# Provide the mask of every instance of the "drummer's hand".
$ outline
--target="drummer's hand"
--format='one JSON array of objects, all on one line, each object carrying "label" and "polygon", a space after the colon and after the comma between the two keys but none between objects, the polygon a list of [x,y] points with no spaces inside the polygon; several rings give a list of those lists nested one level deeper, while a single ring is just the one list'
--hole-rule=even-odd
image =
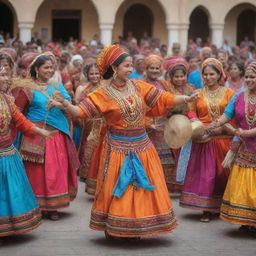
[{"label": "drummer's hand", "polygon": [[199,97],[199,92],[197,91],[195,91],[192,95],[188,96],[184,96],[186,97],[184,101],[187,103],[188,102],[189,103],[194,101],[198,99]]}]

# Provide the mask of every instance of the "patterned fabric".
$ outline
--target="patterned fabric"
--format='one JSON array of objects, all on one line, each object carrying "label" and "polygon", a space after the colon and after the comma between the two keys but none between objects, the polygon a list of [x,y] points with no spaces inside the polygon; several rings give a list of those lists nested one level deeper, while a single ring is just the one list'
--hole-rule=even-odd
[{"label": "patterned fabric", "polygon": [[41,223],[41,215],[36,198],[35,197],[31,188],[25,172],[24,166],[21,158],[16,150],[13,145],[11,147],[5,148],[0,149],[0,221],[0,237],[5,236],[27,232],[32,230],[38,227]]},{"label": "patterned fabric", "polygon": [[256,226],[256,192],[255,188],[256,178],[256,169],[251,167],[243,167],[239,164],[234,164],[229,178],[223,199],[220,218],[225,221],[235,224],[243,225]]},{"label": "patterned fabric", "polygon": [[[151,147],[152,147],[152,144],[146,133],[144,128],[140,129],[132,130],[122,130],[118,131],[118,130],[112,128],[110,131],[109,138],[109,143],[112,151],[128,154],[131,152],[141,152],[146,150]],[[122,134],[124,135],[119,135]]]},{"label": "patterned fabric", "polygon": [[90,228],[97,230],[107,230],[110,235],[121,237],[137,237],[135,236],[143,237],[147,237],[167,233],[172,231],[177,226],[174,214],[172,210],[167,213],[158,215],[139,218],[133,219],[135,218],[125,218],[109,215],[105,213],[93,210],[91,215]]},{"label": "patterned fabric", "polygon": [[248,168],[248,167],[252,168],[256,168],[256,154],[255,152],[251,152],[246,149],[244,144],[242,144],[239,149],[235,159],[234,163],[242,167]]},{"label": "patterned fabric", "polygon": [[145,100],[146,104],[150,107],[153,107],[161,95],[162,93],[162,91],[156,88],[152,88],[148,94]]},{"label": "patterned fabric", "polygon": [[81,101],[79,107],[80,105],[80,107],[85,113],[88,118],[93,118],[98,115],[99,115],[99,112],[95,106],[89,98],[86,98]]}]

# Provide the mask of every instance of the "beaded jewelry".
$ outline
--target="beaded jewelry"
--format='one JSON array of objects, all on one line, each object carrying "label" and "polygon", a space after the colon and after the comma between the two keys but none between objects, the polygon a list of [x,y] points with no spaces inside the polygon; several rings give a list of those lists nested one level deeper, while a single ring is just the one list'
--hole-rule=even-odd
[{"label": "beaded jewelry", "polygon": [[244,95],[245,97],[245,107],[246,119],[247,123],[251,129],[256,123],[256,96],[249,96],[248,90]]},{"label": "beaded jewelry", "polygon": [[116,101],[120,108],[121,114],[125,122],[131,127],[137,127],[141,121],[143,117],[143,107],[141,98],[137,95],[137,93],[136,89],[134,85],[131,81],[127,81],[126,86],[127,90],[127,94],[125,97],[120,90],[114,86],[112,82],[108,86],[104,87],[104,89],[108,95]]},{"label": "beaded jewelry", "polygon": [[203,88],[203,94],[205,97],[208,108],[208,111],[210,116],[212,120],[213,121],[219,118],[220,114],[220,110],[219,105],[222,100],[224,96],[224,92],[225,88],[223,87],[219,87],[218,89],[213,92],[209,91],[207,88]]}]

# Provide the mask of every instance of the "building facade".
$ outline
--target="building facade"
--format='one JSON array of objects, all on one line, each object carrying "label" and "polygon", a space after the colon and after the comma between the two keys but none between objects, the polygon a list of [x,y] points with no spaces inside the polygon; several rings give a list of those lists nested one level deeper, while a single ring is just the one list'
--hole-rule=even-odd
[{"label": "building facade", "polygon": [[204,41],[211,40],[212,43],[220,47],[225,39],[229,41],[230,45],[235,45],[241,42],[245,36],[254,41],[256,36],[256,0],[249,0],[245,1],[235,0],[126,0],[0,0],[0,30],[7,31],[14,35],[19,34],[20,39],[24,42],[29,41],[33,36],[42,38],[47,41],[63,39],[66,40],[71,36],[77,39],[89,41],[97,34],[104,45],[106,45],[117,40],[119,36],[126,36],[129,31],[132,31],[134,35],[139,41],[145,31],[149,36],[160,39],[161,43],[169,45],[169,50],[174,42],[180,42],[183,50],[185,50],[187,45],[188,39],[193,39],[200,37]]}]

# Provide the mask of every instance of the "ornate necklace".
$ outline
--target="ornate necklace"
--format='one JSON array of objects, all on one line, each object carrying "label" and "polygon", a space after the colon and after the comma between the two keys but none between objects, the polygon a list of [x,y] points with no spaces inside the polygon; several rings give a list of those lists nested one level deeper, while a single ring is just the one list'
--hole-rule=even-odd
[{"label": "ornate necklace", "polygon": [[11,115],[8,104],[3,94],[0,93],[0,133],[2,133],[8,131],[10,122],[11,122]]},{"label": "ornate necklace", "polygon": [[225,88],[223,87],[219,87],[217,90],[213,91],[208,90],[207,88],[203,88],[203,93],[205,97],[208,109],[208,111],[212,121],[216,120],[220,115],[220,110],[219,106],[224,96],[224,92]]},{"label": "ornate necklace", "polygon": [[245,108],[246,118],[247,124],[248,124],[250,128],[255,126],[256,122],[256,96],[249,96],[248,90],[244,95],[245,99]]},{"label": "ornate necklace", "polygon": [[126,123],[131,127],[137,127],[140,123],[142,119],[143,115],[143,111],[142,102],[141,98],[138,95],[136,89],[134,85],[131,81],[127,81],[126,86],[127,90],[127,94],[125,97],[122,92],[122,91],[119,90],[111,83],[107,86],[103,88],[109,96],[115,100],[120,108],[120,111],[123,118]]}]

